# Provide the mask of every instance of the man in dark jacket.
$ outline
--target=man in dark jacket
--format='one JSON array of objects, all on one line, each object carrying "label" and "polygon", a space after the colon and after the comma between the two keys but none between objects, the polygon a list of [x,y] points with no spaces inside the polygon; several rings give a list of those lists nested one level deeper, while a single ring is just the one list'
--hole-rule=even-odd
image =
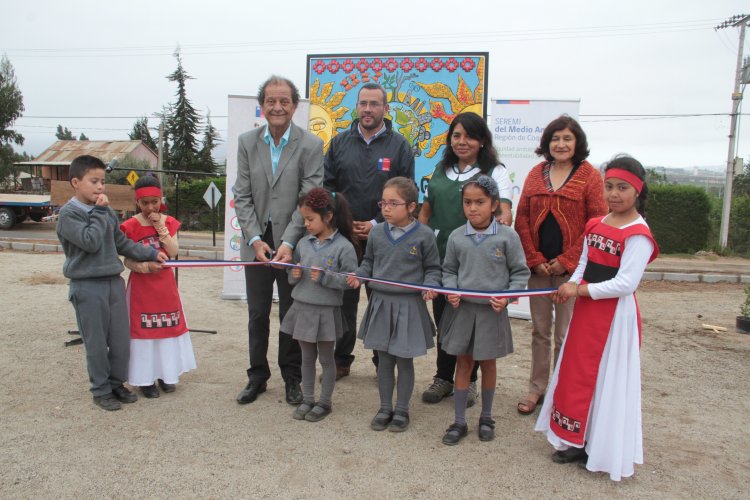
[{"label": "man in dark jacket", "polygon": [[[370,230],[383,219],[377,204],[381,197],[384,184],[389,178],[401,176],[414,180],[414,158],[411,146],[404,137],[393,129],[391,121],[385,118],[388,108],[387,91],[377,83],[365,83],[359,91],[356,107],[358,117],[349,129],[333,138],[324,159],[324,185],[327,189],[344,194],[351,206],[354,223],[354,232],[364,252]],[[347,328],[342,339],[336,342],[335,359],[337,368],[336,379],[349,375],[351,365],[354,359],[352,352],[356,342],[356,317],[360,293],[358,289],[345,291],[342,309],[347,323]]]}]

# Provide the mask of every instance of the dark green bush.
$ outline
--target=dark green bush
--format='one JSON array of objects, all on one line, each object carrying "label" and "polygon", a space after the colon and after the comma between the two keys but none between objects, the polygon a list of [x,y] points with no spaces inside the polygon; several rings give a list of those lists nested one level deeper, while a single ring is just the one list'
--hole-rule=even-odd
[{"label": "dark green bush", "polygon": [[175,184],[173,176],[169,176],[169,181],[165,180],[166,187],[165,191],[168,207],[168,213],[176,217],[182,224],[181,229],[186,230],[203,230],[210,231],[212,227],[212,211],[203,197],[212,181],[223,195],[217,205],[217,231],[222,232],[224,228],[225,177],[207,178],[195,180],[180,180],[179,203],[179,213],[175,214],[176,207]]},{"label": "dark green bush", "polygon": [[729,247],[737,254],[746,255],[750,255],[750,196],[735,196],[732,201],[732,205],[729,228]]},{"label": "dark green bush", "polygon": [[662,253],[692,253],[706,248],[710,231],[709,216],[711,208],[709,198],[704,189],[696,186],[670,185],[659,185],[649,186],[649,194],[647,208],[647,220]]}]

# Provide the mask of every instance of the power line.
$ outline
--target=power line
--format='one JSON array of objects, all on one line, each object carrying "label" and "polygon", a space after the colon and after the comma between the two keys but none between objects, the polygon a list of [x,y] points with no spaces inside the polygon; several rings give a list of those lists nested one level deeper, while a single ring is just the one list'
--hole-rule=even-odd
[{"label": "power line", "polygon": [[[369,46],[376,44],[401,44],[409,42],[413,45],[433,45],[436,40],[444,41],[452,39],[468,42],[476,40],[484,42],[499,41],[509,42],[582,38],[595,38],[619,36],[634,36],[683,32],[710,29],[715,19],[707,20],[680,21],[627,25],[593,26],[573,28],[548,28],[441,34],[419,34],[394,37],[384,35],[378,36],[343,38],[329,38],[265,41],[200,44],[180,44],[182,54],[207,55],[221,53],[228,54],[263,51],[268,52],[280,52],[320,45],[329,45],[339,48],[343,45],[365,44]],[[171,55],[175,47],[164,45],[148,45],[144,46],[55,48],[4,48],[5,52],[17,57],[107,57],[156,56]]]}]

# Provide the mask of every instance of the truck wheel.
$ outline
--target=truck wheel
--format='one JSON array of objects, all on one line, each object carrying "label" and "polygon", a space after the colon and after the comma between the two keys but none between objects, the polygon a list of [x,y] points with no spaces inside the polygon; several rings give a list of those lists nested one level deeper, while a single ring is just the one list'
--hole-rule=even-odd
[{"label": "truck wheel", "polygon": [[11,229],[14,225],[16,220],[14,212],[8,208],[0,208],[0,230],[7,230]]},{"label": "truck wheel", "polygon": [[16,214],[15,224],[19,224],[26,220],[27,218],[27,214],[25,213],[21,213],[23,214]]}]

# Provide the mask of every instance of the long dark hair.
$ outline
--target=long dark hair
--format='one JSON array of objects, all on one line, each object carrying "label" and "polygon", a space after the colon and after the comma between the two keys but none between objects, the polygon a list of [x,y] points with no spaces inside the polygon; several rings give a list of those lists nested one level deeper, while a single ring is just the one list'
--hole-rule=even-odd
[{"label": "long dark hair", "polygon": [[319,214],[324,221],[327,213],[333,213],[331,225],[353,245],[358,259],[361,259],[361,250],[358,240],[354,237],[353,230],[353,220],[350,207],[348,202],[344,195],[340,193],[333,193],[323,188],[318,187],[312,189],[308,192],[301,195],[298,201],[298,207],[304,206]]},{"label": "long dark hair", "polygon": [[441,162],[444,168],[447,168],[458,163],[458,156],[454,153],[450,143],[451,137],[456,125],[461,124],[468,136],[481,142],[482,146],[479,151],[477,157],[477,161],[479,168],[483,174],[487,174],[491,168],[497,166],[500,162],[496,151],[493,145],[492,134],[483,118],[472,112],[464,112],[455,116],[449,127],[447,134],[447,141]]},{"label": "long dark hair", "polygon": [[605,164],[604,169],[605,174],[609,169],[622,169],[635,175],[644,183],[636,201],[636,210],[646,219],[646,208],[648,193],[648,187],[646,181],[646,173],[645,169],[639,161],[628,155],[623,154],[615,156],[612,160]]},{"label": "long dark hair", "polygon": [[562,115],[549,123],[546,127],[540,139],[540,145],[534,152],[539,156],[544,156],[547,161],[551,162],[554,160],[550,152],[549,146],[554,133],[568,128],[572,132],[576,139],[576,144],[573,158],[572,159],[573,165],[577,167],[589,156],[590,152],[588,146],[586,135],[578,122],[568,115]]}]

